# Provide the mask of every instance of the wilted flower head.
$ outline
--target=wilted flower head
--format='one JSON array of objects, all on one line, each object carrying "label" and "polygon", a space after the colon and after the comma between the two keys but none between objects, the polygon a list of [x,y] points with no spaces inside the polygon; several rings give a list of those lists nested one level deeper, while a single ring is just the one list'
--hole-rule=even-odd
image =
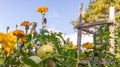
[{"label": "wilted flower head", "polygon": [[37,22],[33,22],[32,25],[35,29],[37,26]]},{"label": "wilted flower head", "polygon": [[38,8],[37,11],[38,12],[40,12],[43,16],[48,10],[48,8],[46,6],[42,6]]},{"label": "wilted flower head", "polygon": [[28,21],[23,21],[21,24],[21,26],[31,26],[29,25],[33,24]]}]

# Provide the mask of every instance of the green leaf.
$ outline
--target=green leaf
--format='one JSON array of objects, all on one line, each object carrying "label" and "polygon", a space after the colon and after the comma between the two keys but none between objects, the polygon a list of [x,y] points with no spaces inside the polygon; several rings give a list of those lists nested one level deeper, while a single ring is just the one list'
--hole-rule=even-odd
[{"label": "green leaf", "polygon": [[24,63],[31,66],[32,67],[39,67],[39,64],[37,64],[32,60],[26,57],[23,57],[22,59]]},{"label": "green leaf", "polygon": [[28,48],[28,47],[31,43],[32,39],[32,35],[30,33],[28,36],[27,34],[26,40],[27,40],[24,46],[24,49]]}]

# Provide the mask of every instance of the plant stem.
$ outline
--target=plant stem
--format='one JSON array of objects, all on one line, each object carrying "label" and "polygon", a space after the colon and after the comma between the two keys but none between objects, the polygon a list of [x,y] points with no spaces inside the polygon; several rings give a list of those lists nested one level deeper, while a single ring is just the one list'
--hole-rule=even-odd
[{"label": "plant stem", "polygon": [[44,18],[45,14],[42,14],[42,29],[44,29],[43,25],[44,21]]}]

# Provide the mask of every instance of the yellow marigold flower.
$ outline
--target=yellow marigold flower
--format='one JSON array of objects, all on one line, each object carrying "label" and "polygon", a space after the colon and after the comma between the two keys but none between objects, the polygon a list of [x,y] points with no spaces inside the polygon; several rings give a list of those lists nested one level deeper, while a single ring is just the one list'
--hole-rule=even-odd
[{"label": "yellow marigold flower", "polygon": [[86,44],[85,42],[82,46],[88,50],[89,49],[93,49],[94,47],[93,43],[91,43],[87,42]]},{"label": "yellow marigold flower", "polygon": [[5,33],[0,32],[0,42],[1,44],[4,40],[4,36],[3,38],[4,34]]},{"label": "yellow marigold flower", "polygon": [[77,49],[77,45],[73,45],[72,48],[73,49]]},{"label": "yellow marigold flower", "polygon": [[21,24],[21,26],[31,26],[29,25],[33,24],[28,21],[23,21]]},{"label": "yellow marigold flower", "polygon": [[13,53],[13,49],[14,50],[17,39],[17,37],[12,35],[12,33],[6,33],[8,34],[0,33],[0,43],[2,47],[7,54],[8,55],[11,53]]},{"label": "yellow marigold flower", "polygon": [[24,31],[16,29],[17,30],[13,31],[13,35],[16,36],[21,36],[25,35]]},{"label": "yellow marigold flower", "polygon": [[12,48],[7,47],[3,49],[5,50],[3,51],[7,51],[5,52],[10,53],[11,49]]},{"label": "yellow marigold flower", "polygon": [[48,8],[46,6],[42,6],[38,8],[37,11],[38,12],[40,12],[43,16],[48,10]]}]

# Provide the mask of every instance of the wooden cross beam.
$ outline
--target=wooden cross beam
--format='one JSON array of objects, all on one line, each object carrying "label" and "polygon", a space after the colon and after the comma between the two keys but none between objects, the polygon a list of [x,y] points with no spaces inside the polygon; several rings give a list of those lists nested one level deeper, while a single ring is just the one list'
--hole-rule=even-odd
[{"label": "wooden cross beam", "polygon": [[91,34],[97,34],[98,32],[97,31],[93,31],[85,28],[87,27],[91,27],[104,24],[113,24],[113,22],[108,22],[106,19],[105,21],[101,21],[92,23],[88,23],[80,25],[78,25],[74,28],[78,29],[82,29],[81,30]]},{"label": "wooden cross beam", "polygon": [[100,25],[105,24],[112,24],[112,22],[107,22],[107,20],[103,20],[105,21],[101,21],[92,23],[87,23],[80,25],[76,26],[75,28],[79,29],[89,27]]}]

